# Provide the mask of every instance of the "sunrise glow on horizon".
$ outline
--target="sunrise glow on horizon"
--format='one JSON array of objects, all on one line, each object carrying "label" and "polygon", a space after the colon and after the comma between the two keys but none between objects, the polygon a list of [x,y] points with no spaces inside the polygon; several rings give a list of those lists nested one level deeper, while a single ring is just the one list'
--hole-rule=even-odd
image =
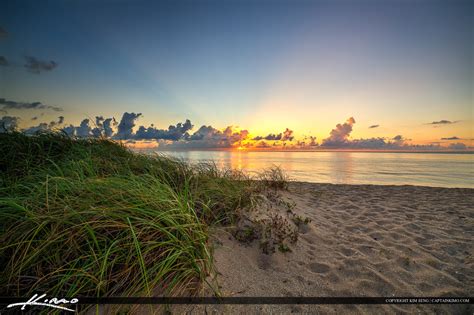
[{"label": "sunrise glow on horizon", "polygon": [[108,136],[138,148],[252,150],[424,150],[474,150],[473,73],[473,35],[472,4],[466,1],[342,1],[194,1],[159,2],[153,1],[73,2],[47,1],[39,8],[33,1],[7,2],[0,15],[0,116],[4,124],[31,132],[62,129],[75,136]]}]

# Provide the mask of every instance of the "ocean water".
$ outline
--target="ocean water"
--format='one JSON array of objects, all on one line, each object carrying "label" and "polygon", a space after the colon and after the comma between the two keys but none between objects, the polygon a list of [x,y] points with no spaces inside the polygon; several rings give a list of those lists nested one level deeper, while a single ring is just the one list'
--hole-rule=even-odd
[{"label": "ocean water", "polygon": [[279,166],[287,172],[291,179],[310,182],[329,183],[391,185],[418,185],[438,187],[457,187],[474,188],[474,154],[428,153],[348,152],[256,152],[234,151],[181,151],[177,152],[161,152],[161,153],[186,160],[193,163],[213,161],[220,167],[239,169],[249,173],[257,172],[273,165]]}]

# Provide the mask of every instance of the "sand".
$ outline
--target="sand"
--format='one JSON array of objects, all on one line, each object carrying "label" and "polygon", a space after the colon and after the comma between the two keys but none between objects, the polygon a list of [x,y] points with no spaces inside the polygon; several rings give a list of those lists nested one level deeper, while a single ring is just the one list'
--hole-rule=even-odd
[{"label": "sand", "polygon": [[[473,254],[474,226],[474,189],[439,188],[411,186],[340,185],[292,182],[288,190],[280,193],[282,198],[293,205],[291,216],[309,217],[312,221],[307,224],[300,224],[298,242],[289,245],[291,252],[262,253],[258,239],[246,245],[233,238],[229,229],[217,229],[213,235],[214,252],[217,271],[217,280],[222,296],[418,296],[474,296],[474,258]],[[365,313],[438,313],[473,314],[473,305],[207,305],[189,306],[188,311],[215,313],[319,313],[324,314]],[[271,207],[260,211],[266,213],[275,211],[285,215],[282,207]],[[250,216],[261,216],[258,211]],[[202,294],[210,295],[208,290]]]}]

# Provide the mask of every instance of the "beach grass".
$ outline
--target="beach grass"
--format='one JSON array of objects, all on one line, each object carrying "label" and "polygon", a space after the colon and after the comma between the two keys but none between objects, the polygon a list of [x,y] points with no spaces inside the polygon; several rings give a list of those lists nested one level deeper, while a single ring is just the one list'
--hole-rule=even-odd
[{"label": "beach grass", "polygon": [[5,296],[30,296],[34,293],[43,292],[55,297],[94,296],[161,296],[194,295],[213,269],[212,254],[209,244],[209,228],[217,224],[232,224],[241,209],[250,206],[261,185],[239,171],[221,170],[212,164],[192,165],[179,160],[159,155],[143,155],[132,152],[119,143],[104,139],[84,139],[72,138],[60,133],[46,133],[30,136],[16,132],[0,133],[0,264],[2,271],[0,278],[0,295]]}]

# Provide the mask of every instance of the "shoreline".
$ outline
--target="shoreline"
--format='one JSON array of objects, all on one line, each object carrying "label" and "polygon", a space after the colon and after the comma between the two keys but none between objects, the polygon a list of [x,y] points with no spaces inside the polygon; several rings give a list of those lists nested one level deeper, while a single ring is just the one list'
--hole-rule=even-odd
[{"label": "shoreline", "polygon": [[139,152],[144,151],[152,151],[157,153],[164,152],[185,152],[189,151],[194,152],[220,152],[234,152],[238,153],[245,152],[311,152],[331,152],[374,153],[411,153],[446,154],[474,154],[474,150],[469,148],[465,150],[427,150],[368,150],[360,149],[362,150],[346,149],[306,149],[308,150],[300,149],[247,149],[239,150],[235,148],[191,148],[181,149],[177,148],[169,149],[159,149],[159,147],[144,148],[140,148],[129,146],[131,150]]},{"label": "shoreline", "polygon": [[431,186],[422,185],[404,184],[399,184],[401,185],[395,184],[355,184],[337,183],[315,182],[292,180],[290,178],[289,183],[301,184],[320,185],[344,186],[366,186],[371,187],[375,186],[390,187],[414,187],[440,189],[451,189],[472,190],[474,193],[474,188],[468,187],[453,187]]}]

